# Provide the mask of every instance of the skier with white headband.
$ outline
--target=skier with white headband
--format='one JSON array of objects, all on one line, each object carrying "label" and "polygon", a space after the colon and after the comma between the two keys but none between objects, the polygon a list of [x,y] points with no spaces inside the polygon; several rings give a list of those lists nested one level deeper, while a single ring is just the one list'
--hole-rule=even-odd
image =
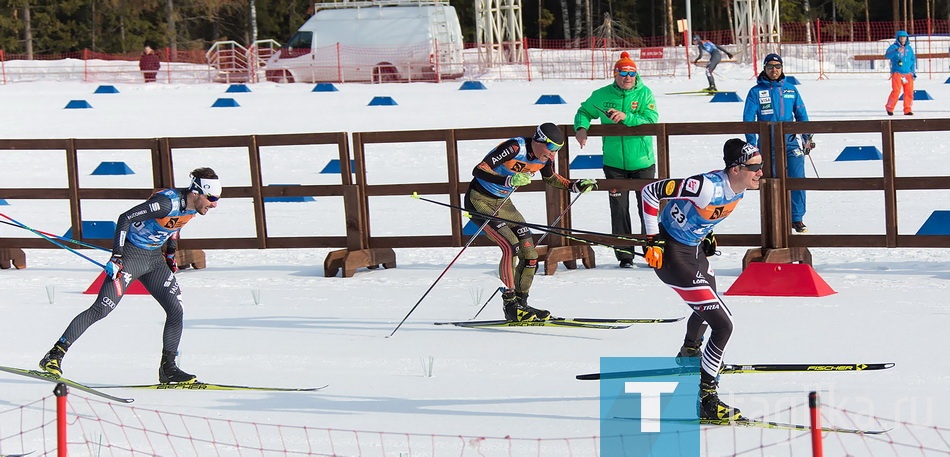
[{"label": "skier with white headband", "polygon": [[[198,168],[191,172],[192,180],[189,189],[165,189],[157,191],[147,201],[133,207],[119,216],[110,260],[105,266],[105,272],[108,280],[103,282],[94,304],[74,318],[61,337],[39,363],[42,369],[57,376],[62,376],[62,360],[67,350],[91,325],[108,315],[120,302],[128,285],[137,278],[150,294],[159,302],[166,314],[163,336],[162,355],[159,370],[159,383],[191,383],[196,381],[196,376],[182,371],[175,363],[183,327],[183,313],[180,288],[174,274],[178,270],[174,255],[177,245],[177,232],[197,214],[203,215],[216,206],[222,190],[218,175],[210,168]],[[160,248],[168,242],[165,256]]]}]

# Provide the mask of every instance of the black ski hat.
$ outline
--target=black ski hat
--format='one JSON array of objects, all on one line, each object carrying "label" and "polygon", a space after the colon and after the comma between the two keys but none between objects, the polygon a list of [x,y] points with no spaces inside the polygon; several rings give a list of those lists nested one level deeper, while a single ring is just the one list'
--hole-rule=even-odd
[{"label": "black ski hat", "polygon": [[737,138],[733,138],[726,141],[723,148],[723,158],[726,168],[734,167],[746,162],[755,156],[760,154],[759,150],[757,147]]},{"label": "black ski hat", "polygon": [[539,125],[535,134],[532,140],[542,143],[546,143],[549,141],[561,148],[564,144],[564,138],[562,130],[554,124],[549,122]]}]

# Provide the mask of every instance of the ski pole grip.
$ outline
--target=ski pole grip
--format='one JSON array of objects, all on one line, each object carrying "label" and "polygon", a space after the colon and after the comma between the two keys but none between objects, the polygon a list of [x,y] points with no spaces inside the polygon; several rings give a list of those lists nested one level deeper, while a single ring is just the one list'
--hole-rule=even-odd
[{"label": "ski pole grip", "polygon": [[819,408],[820,404],[818,393],[814,391],[809,393],[809,402],[811,429],[811,437],[813,453],[813,457],[823,457],[822,439],[821,432],[821,421]]}]

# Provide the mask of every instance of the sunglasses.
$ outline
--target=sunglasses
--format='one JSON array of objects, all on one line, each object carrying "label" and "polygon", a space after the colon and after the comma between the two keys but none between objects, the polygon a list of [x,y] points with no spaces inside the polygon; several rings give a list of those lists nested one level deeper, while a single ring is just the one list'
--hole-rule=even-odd
[{"label": "sunglasses", "polygon": [[563,146],[563,144],[559,144],[554,142],[551,140],[546,138],[545,141],[545,145],[548,150],[552,152],[558,152]]},{"label": "sunglasses", "polygon": [[784,65],[780,64],[768,64],[764,67],[767,69],[782,69]]},{"label": "sunglasses", "polygon": [[744,168],[752,172],[756,172],[760,171],[763,167],[763,163],[751,164],[746,164],[742,163],[737,166]]},{"label": "sunglasses", "polygon": [[638,74],[637,73],[636,71],[618,71],[617,74],[618,75],[622,77],[634,77]]},{"label": "sunglasses", "polygon": [[218,196],[214,196],[206,194],[202,194],[208,199],[209,202],[216,202],[221,198]]}]

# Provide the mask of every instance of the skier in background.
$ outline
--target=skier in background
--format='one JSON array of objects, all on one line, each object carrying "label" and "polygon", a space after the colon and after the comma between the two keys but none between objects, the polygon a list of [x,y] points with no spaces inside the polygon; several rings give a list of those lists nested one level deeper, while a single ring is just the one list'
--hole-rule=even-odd
[{"label": "skier in background", "polygon": [[[552,187],[585,193],[598,188],[594,179],[579,179],[572,182],[556,173],[554,169],[554,157],[566,142],[562,130],[553,123],[544,123],[539,126],[533,137],[519,137],[508,139],[492,149],[473,170],[473,179],[465,196],[465,208],[474,213],[496,216],[506,220],[524,222],[524,217],[507,197],[519,187],[530,184],[535,173],[540,172],[545,183]],[[484,231],[501,249],[503,254],[499,266],[499,275],[506,289],[502,294],[505,319],[509,321],[526,321],[547,320],[551,318],[550,311],[532,308],[527,302],[529,292],[537,268],[538,254],[529,228],[491,218],[484,227]],[[486,220],[472,213],[472,221],[480,225]]]},{"label": "skier in background", "polygon": [[697,45],[699,50],[698,55],[694,62],[698,64],[703,54],[703,50],[710,54],[709,62],[707,63],[705,72],[709,85],[706,89],[702,90],[713,92],[717,91],[715,80],[713,73],[715,69],[721,61],[721,56],[720,52],[725,53],[730,59],[734,56],[723,48],[708,40],[702,40],[699,35],[694,35],[692,40],[693,44]]}]

